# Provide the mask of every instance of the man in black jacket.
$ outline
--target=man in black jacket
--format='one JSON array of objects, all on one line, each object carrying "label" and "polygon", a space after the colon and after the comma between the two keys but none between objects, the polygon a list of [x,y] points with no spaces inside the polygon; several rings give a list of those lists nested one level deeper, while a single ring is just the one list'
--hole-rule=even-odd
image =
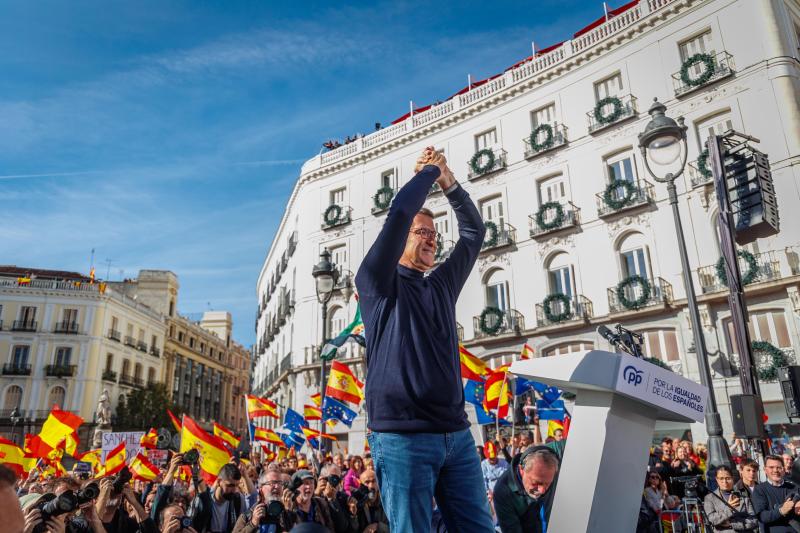
[{"label": "man in black jacket", "polygon": [[498,522],[502,533],[542,533],[546,530],[552,505],[560,462],[558,455],[549,446],[534,446],[513,458],[511,465],[495,484],[493,499]]},{"label": "man in black jacket", "polygon": [[191,504],[189,513],[192,518],[193,526],[199,533],[231,533],[239,516],[255,503],[258,493],[254,491],[246,496],[240,491],[240,483],[242,475],[238,467],[232,463],[228,463],[221,468],[216,480],[210,489],[199,490]]},{"label": "man in black jacket", "polygon": [[765,470],[768,480],[757,485],[753,491],[752,500],[754,510],[765,533],[792,533],[800,530],[800,497],[796,484],[784,478],[785,472],[783,460],[780,456],[768,455],[765,459]]}]

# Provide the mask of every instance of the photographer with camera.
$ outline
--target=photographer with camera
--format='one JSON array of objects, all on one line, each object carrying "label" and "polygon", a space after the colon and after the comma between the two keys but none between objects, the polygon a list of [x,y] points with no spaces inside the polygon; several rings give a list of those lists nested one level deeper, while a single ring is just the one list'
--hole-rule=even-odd
[{"label": "photographer with camera", "polygon": [[291,516],[292,524],[311,522],[319,523],[333,533],[334,527],[327,501],[323,498],[314,496],[315,480],[310,471],[302,469],[297,471],[292,475],[289,487],[285,493],[284,501]]},{"label": "photographer with camera", "polygon": [[751,502],[747,492],[734,489],[734,474],[727,466],[722,465],[717,468],[716,477],[718,489],[706,495],[704,501],[704,510],[715,531],[721,533],[730,533],[736,531],[758,531],[758,522]]},{"label": "photographer with camera", "polygon": [[269,465],[262,473],[259,479],[258,503],[248,511],[239,516],[233,529],[233,533],[278,533],[290,530],[292,523],[292,518],[286,510],[286,503],[284,503],[285,488],[279,469],[274,465]]},{"label": "photographer with camera", "polygon": [[352,491],[351,497],[356,500],[358,517],[358,531],[365,533],[389,533],[389,521],[381,502],[379,489],[375,471],[371,470],[365,470],[361,475],[359,488]]},{"label": "photographer with camera", "polygon": [[[329,507],[335,533],[360,533],[356,506],[351,510],[349,503],[350,497],[344,489],[344,482],[342,476],[342,470],[336,465],[332,463],[326,463],[321,466],[316,495],[325,499]],[[360,480],[353,480],[360,485]]]},{"label": "photographer with camera", "polygon": [[57,497],[68,491],[74,492],[77,500],[77,508],[73,511],[66,513],[65,518],[66,533],[107,533],[95,511],[94,504],[100,493],[99,485],[94,481],[86,482],[82,488],[77,480],[70,477],[60,477],[53,482],[53,492]]},{"label": "photographer with camera", "polygon": [[175,504],[168,504],[162,511],[159,516],[159,521],[161,525],[160,533],[198,533],[195,529],[191,527],[192,521],[190,517],[186,516],[183,508]]},{"label": "photographer with camera", "polygon": [[[180,453],[172,454],[167,470],[164,475],[162,481],[155,490],[155,495],[150,508],[150,516],[155,522],[158,527],[160,524],[160,516],[170,501],[173,493],[173,487],[176,475],[181,466],[186,465],[185,454]],[[189,459],[193,459],[193,454],[189,454]]]},{"label": "photographer with camera", "polygon": [[256,491],[246,495],[241,491],[242,481],[242,474],[240,469],[235,463],[227,463],[221,468],[212,487],[206,489],[205,484],[200,484],[190,506],[190,515],[193,519],[193,526],[200,533],[231,533],[238,517],[256,502],[257,496]]},{"label": "photographer with camera", "polygon": [[788,533],[800,531],[800,496],[797,485],[784,477],[785,473],[784,462],[780,456],[768,455],[765,458],[765,469],[767,481],[758,484],[753,491],[752,498],[753,507],[764,533]]}]

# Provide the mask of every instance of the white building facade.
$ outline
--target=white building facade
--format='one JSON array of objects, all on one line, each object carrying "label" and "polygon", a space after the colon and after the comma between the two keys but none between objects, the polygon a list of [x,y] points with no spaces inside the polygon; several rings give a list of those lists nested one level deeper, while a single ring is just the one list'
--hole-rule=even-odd
[{"label": "white building facade", "polygon": [[[792,362],[800,341],[800,103],[800,4],[795,0],[641,0],[597,26],[451,98],[349,144],[320,155],[304,164],[261,272],[257,285],[258,309],[254,391],[300,412],[319,387],[318,347],[321,341],[321,306],[316,299],[311,269],[326,247],[342,274],[328,310],[328,332],[335,336],[352,318],[357,307],[352,276],[385,220],[382,188],[398,189],[412,177],[415,159],[426,145],[443,149],[452,170],[493,228],[457,304],[458,329],[466,347],[494,367],[516,358],[525,342],[541,357],[610,346],[595,333],[597,326],[620,323],[645,335],[645,352],[699,382],[698,364],[688,314],[674,224],[665,186],[650,181],[636,142],[648,119],[647,109],[655,96],[668,107],[667,115],[686,117],[690,166],[678,182],[679,202],[705,338],[726,435],[731,435],[729,395],[740,392],[725,289],[714,269],[721,253],[716,228],[716,199],[702,160],[703,143],[710,133],[733,129],[761,139],[756,147],[769,155],[781,218],[781,233],[744,247],[756,263],[746,292],[753,340],[770,342]],[[433,191],[425,205],[433,210],[444,253],[458,237],[455,217],[441,191]],[[787,421],[777,384],[761,383],[769,423]],[[339,435],[352,454],[361,451],[365,416],[360,416],[353,430]],[[712,74],[703,77],[704,65],[686,67],[688,79],[706,81],[693,86],[679,76],[686,60],[698,53],[713,63]],[[363,379],[362,351],[353,344],[341,356]],[[621,285],[629,276],[642,276],[648,288]]]}]

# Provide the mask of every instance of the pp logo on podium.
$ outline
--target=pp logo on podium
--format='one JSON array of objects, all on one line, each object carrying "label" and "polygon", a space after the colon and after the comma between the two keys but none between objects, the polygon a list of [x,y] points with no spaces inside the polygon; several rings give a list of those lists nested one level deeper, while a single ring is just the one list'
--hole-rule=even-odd
[{"label": "pp logo on podium", "polygon": [[627,383],[632,385],[637,386],[642,383],[643,377],[643,371],[635,368],[633,365],[629,365],[624,368],[623,373],[623,378]]}]

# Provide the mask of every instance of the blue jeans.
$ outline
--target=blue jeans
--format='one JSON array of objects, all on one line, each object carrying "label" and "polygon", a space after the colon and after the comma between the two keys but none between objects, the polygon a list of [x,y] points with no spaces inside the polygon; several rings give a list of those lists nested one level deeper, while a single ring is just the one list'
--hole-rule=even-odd
[{"label": "blue jeans", "polygon": [[479,459],[474,440],[468,429],[452,433],[396,433],[374,432],[367,435],[380,489],[381,501],[389,519],[391,532],[429,533],[431,529],[432,505],[434,496],[448,531],[462,533],[489,533],[494,531]]}]

